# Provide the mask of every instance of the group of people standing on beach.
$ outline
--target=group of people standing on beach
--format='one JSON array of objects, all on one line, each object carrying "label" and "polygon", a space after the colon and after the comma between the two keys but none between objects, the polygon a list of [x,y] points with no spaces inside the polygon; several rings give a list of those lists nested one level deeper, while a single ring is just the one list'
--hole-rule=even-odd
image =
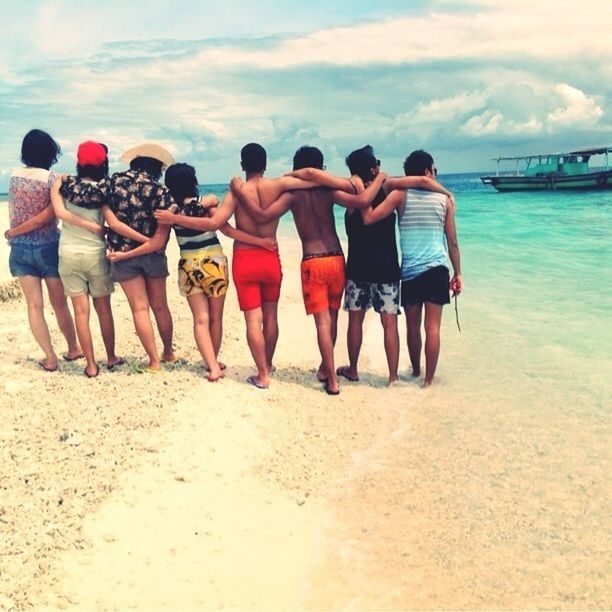
[{"label": "group of people standing on beach", "polygon": [[[195,169],[187,163],[175,163],[170,153],[158,144],[148,143],[135,146],[121,156],[130,169],[109,176],[107,146],[90,140],[78,146],[76,176],[57,176],[50,169],[60,154],[59,145],[45,132],[33,129],[23,139],[21,157],[24,166],[13,171],[9,186],[10,229],[4,233],[10,244],[9,270],[19,281],[26,300],[31,331],[45,355],[38,365],[48,372],[59,368],[44,315],[42,279],[68,347],[64,360],[86,359],[84,374],[91,379],[99,374],[89,325],[91,296],[106,351],[106,367],[111,370],[125,362],[115,351],[115,331],[110,299],[116,281],[120,284],[130,306],[136,332],[149,360],[142,369],[152,373],[161,371],[161,363],[177,361],[173,343],[173,322],[166,295],[167,262],[164,251],[172,227],[179,245],[178,285],[192,312],[196,344],[203,358],[207,380],[215,382],[224,376],[225,365],[218,360],[223,335],[222,318],[229,278],[228,263],[216,233],[220,231],[234,240],[232,274],[240,308],[244,312],[247,342],[257,369],[246,381],[260,390],[269,386],[279,332],[277,315],[282,275],[276,237],[279,218],[290,209],[302,244],[301,281],[306,314],[313,314],[321,360],[316,375],[328,395],[339,394],[339,379],[359,381],[358,362],[366,313],[371,307],[380,315],[390,384],[397,382],[400,345],[397,322],[401,304],[407,316],[408,346],[413,376],[421,376],[422,318],[425,326],[425,387],[433,382],[439,353],[442,306],[463,289],[453,195],[437,182],[433,157],[422,150],[415,151],[406,158],[403,177],[387,177],[369,145],[351,152],[346,159],[350,177],[336,177],[326,172],[322,153],[315,147],[303,146],[294,154],[293,171],[279,178],[264,178],[267,161],[265,148],[252,142],[241,149],[241,164],[246,179],[233,178],[221,204],[215,195],[201,196]],[[334,356],[342,294],[349,317],[347,337],[349,364],[336,368]],[[349,255],[346,262],[336,230],[333,205],[344,206]],[[161,355],[157,349],[151,311],[163,345]],[[396,241],[396,218],[402,257],[399,262]],[[68,307],[66,296],[72,300],[75,323]],[[447,263],[449,257],[454,271],[451,278]],[[235,228],[227,222],[234,215]]]}]

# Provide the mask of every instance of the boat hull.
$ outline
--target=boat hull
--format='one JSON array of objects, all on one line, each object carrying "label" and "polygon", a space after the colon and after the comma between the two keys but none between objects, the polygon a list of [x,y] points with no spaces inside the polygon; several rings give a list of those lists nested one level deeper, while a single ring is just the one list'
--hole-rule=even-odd
[{"label": "boat hull", "polygon": [[603,170],[598,172],[576,175],[516,176],[481,176],[482,183],[493,186],[498,191],[502,192],[511,191],[563,190],[579,190],[612,189],[612,170]]}]

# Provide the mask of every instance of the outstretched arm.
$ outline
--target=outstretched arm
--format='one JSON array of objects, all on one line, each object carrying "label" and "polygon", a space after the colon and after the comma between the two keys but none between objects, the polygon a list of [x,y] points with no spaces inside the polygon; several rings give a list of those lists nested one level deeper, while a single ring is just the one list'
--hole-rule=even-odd
[{"label": "outstretched arm", "polygon": [[105,231],[103,226],[81,217],[73,213],[66,208],[64,199],[59,191],[62,184],[62,179],[58,178],[51,187],[50,194],[51,201],[54,213],[57,218],[62,220],[62,222],[75,225],[98,235],[104,236]]},{"label": "outstretched arm", "polygon": [[120,221],[109,207],[105,205],[102,208],[103,215],[106,222],[109,227],[118,234],[130,239],[144,244],[150,238],[136,231],[126,224]]},{"label": "outstretched arm", "polygon": [[289,175],[285,175],[277,178],[276,180],[281,192],[292,190],[296,190],[307,189],[316,187],[320,186],[317,182],[306,180]]},{"label": "outstretched arm", "polygon": [[365,225],[370,225],[379,221],[385,218],[402,204],[405,191],[395,190],[385,198],[386,199],[374,209],[370,206],[361,210],[362,217]]},{"label": "outstretched arm", "polygon": [[333,196],[334,202],[348,208],[358,208],[362,209],[368,207],[371,203],[380,189],[387,175],[381,172],[377,176],[365,190],[358,194],[349,194],[343,191],[334,191]]},{"label": "outstretched arm", "polygon": [[461,272],[460,254],[456,230],[455,217],[455,206],[454,202],[449,197],[447,200],[447,207],[445,223],[445,233],[447,241],[449,256],[453,269],[454,274],[450,281],[449,286],[454,295],[461,293],[463,286],[463,282]]},{"label": "outstretched arm", "polygon": [[230,187],[233,193],[251,216],[259,223],[266,223],[276,219],[289,210],[292,200],[291,194],[284,193],[267,207],[265,210],[261,209],[258,202],[253,195],[247,192],[243,187],[244,184],[239,177],[234,177],[230,183]]},{"label": "outstretched arm", "polygon": [[225,235],[232,239],[243,243],[261,247],[267,250],[273,251],[277,249],[278,247],[276,239],[272,238],[265,238],[254,236],[242,230],[235,228],[227,222],[226,224],[219,229]]},{"label": "outstretched arm", "polygon": [[38,214],[18,225],[5,231],[4,236],[7,240],[28,233],[41,227],[51,222],[54,218],[54,213],[52,205],[50,204]]},{"label": "outstretched arm", "polygon": [[159,222],[170,226],[175,225],[191,229],[203,231],[215,231],[221,228],[233,214],[235,209],[235,203],[229,191],[224,198],[221,206],[217,208],[213,208],[209,217],[193,217],[175,213],[168,209],[162,210],[159,209],[154,212],[155,217]]},{"label": "outstretched arm", "polygon": [[107,251],[107,258],[112,262],[121,261],[163,249],[168,237],[170,229],[170,226],[159,223],[154,235],[139,246],[129,251]]},{"label": "outstretched arm", "polygon": [[448,197],[453,197],[453,194],[442,185],[432,178],[425,176],[405,176],[403,177],[389,177],[384,183],[383,188],[387,194],[396,189],[422,188],[431,191],[442,193]]},{"label": "outstretched arm", "polygon": [[286,177],[291,177],[301,179],[322,186],[328,187],[337,190],[341,190],[350,193],[357,193],[357,190],[352,180],[345,178],[335,176],[321,169],[315,168],[303,168],[287,174]]}]

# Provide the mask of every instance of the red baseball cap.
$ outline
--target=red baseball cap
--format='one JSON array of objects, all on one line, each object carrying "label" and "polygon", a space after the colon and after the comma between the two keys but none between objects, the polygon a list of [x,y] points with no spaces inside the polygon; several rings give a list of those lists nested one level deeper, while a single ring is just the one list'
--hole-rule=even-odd
[{"label": "red baseball cap", "polygon": [[92,141],[87,141],[80,144],[77,151],[77,161],[80,166],[86,166],[88,165],[98,167],[104,164],[107,158],[107,152],[105,148],[102,144]]}]

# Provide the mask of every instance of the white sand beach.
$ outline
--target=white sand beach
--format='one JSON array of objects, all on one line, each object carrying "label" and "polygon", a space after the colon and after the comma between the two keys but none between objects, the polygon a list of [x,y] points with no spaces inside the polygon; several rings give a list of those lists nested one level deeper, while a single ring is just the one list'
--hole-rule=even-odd
[{"label": "white sand beach", "polygon": [[[25,303],[19,298],[0,302],[0,370],[3,401],[0,416],[0,609],[150,610],[529,609],[609,609],[612,605],[610,552],[609,421],[588,416],[577,406],[558,413],[547,408],[530,415],[481,398],[479,390],[454,387],[468,358],[481,350],[468,335],[458,336],[450,310],[446,317],[439,385],[424,391],[408,376],[405,346],[401,358],[402,383],[387,389],[380,325],[372,315],[367,318],[359,384],[343,381],[340,397],[327,397],[314,375],[319,361],[313,322],[304,314],[299,283],[300,247],[295,239],[280,238],[284,280],[279,312],[280,334],[272,386],[264,392],[244,383],[253,368],[233,287],[227,300],[221,359],[228,364],[226,379],[213,385],[205,381],[192,334],[190,311],[175,286],[176,248],[171,239],[169,293],[180,360],[154,375],[136,371],[143,354],[134,332],[130,312],[119,286],[113,298],[119,353],[128,359],[128,365],[90,380],[82,375],[83,362],[60,363],[60,372],[44,373],[36,364],[41,355],[29,331]],[[346,363],[346,316],[341,312],[337,363]],[[0,283],[8,287],[7,246],[0,248]],[[49,319],[58,352],[64,348],[50,310]],[[7,227],[6,205],[0,205],[0,228]],[[101,340],[92,319],[95,343],[101,355]],[[226,253],[231,256],[231,244],[223,238]]]}]

